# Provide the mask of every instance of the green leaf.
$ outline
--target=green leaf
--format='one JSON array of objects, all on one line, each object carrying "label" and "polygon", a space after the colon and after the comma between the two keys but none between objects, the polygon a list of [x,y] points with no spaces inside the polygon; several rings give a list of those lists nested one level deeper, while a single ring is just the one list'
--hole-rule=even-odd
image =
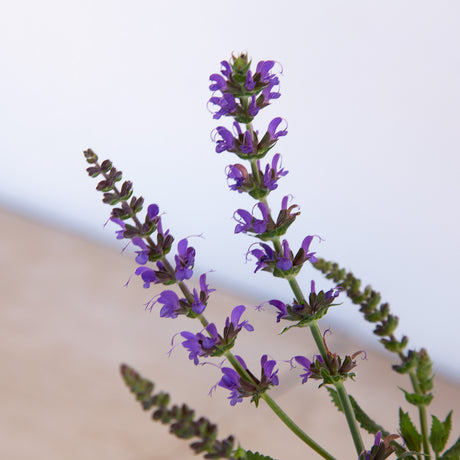
[{"label": "green leaf", "polygon": [[[388,436],[389,432],[372,420],[361,408],[353,397],[349,394],[349,398],[357,420],[362,428],[366,430],[369,433],[374,435],[379,431],[381,431],[383,437]],[[343,412],[341,404],[336,390],[327,386],[327,389],[335,406],[337,407],[339,411]]]},{"label": "green leaf", "polygon": [[445,422],[441,422],[436,416],[432,415],[432,425],[429,440],[433,449],[436,454],[439,454],[445,447],[447,443],[451,429],[451,425],[452,411],[450,411],[446,418]]},{"label": "green leaf", "polygon": [[250,451],[247,451],[247,460],[277,460],[270,457],[268,456],[264,456],[258,452],[254,453]]},{"label": "green leaf", "polygon": [[421,446],[422,436],[418,432],[412,422],[408,413],[404,413],[400,407],[399,413],[400,423],[400,430],[403,438],[408,448],[412,451],[420,452]]},{"label": "green leaf", "polygon": [[410,393],[405,390],[401,388],[400,389],[404,392],[406,400],[411,404],[419,407],[422,406],[428,406],[432,400],[433,398],[433,394],[431,393],[423,395],[414,393]]},{"label": "green leaf", "polygon": [[441,460],[459,460],[460,456],[460,437],[459,437],[453,446],[446,451],[444,453],[442,457],[441,456]]}]

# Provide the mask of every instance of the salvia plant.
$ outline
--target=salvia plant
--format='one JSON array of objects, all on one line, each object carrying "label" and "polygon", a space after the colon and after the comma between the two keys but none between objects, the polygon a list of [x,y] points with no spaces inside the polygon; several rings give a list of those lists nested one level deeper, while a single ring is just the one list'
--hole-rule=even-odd
[{"label": "salvia plant", "polygon": [[[317,237],[307,234],[299,248],[290,245],[285,235],[300,213],[297,204],[291,204],[289,194],[273,206],[268,200],[270,193],[278,188],[280,179],[287,175],[279,153],[271,154],[278,141],[287,134],[287,122],[281,117],[272,118],[265,130],[256,129],[253,123],[258,114],[280,97],[278,64],[271,60],[258,62],[254,68],[246,53],[221,62],[221,71],[210,76],[212,96],[208,100],[215,120],[231,119],[231,126],[217,125],[212,134],[216,153],[234,154],[238,161],[226,167],[228,188],[240,194],[247,193],[256,201],[252,210],[238,209],[234,212],[235,233],[249,235],[257,240],[249,246],[247,257],[255,262],[255,272],[265,271],[285,280],[292,293],[285,298],[263,301],[277,311],[276,321],[283,325],[281,332],[289,333],[291,328],[309,328],[317,348],[308,357],[300,354],[283,358],[303,370],[300,376],[302,385],[314,379],[329,392],[332,402],[344,416],[359,460],[380,460],[390,457],[401,459],[434,459],[451,460],[460,458],[460,438],[448,447],[452,411],[443,420],[432,414],[429,422],[427,410],[433,398],[433,380],[432,363],[426,349],[408,349],[408,337],[397,335],[398,319],[378,292],[369,286],[362,287],[361,282],[354,274],[335,263],[316,256],[311,247]],[[182,314],[193,320],[200,332],[180,331],[181,344],[195,366],[217,358],[216,368],[220,374],[218,385],[227,391],[230,404],[235,406],[247,398],[257,406],[263,401],[290,430],[320,457],[330,460],[337,458],[304,432],[270,396],[271,387],[280,385],[277,362],[265,353],[260,358],[260,369],[249,369],[243,357],[232,352],[241,331],[251,332],[255,329],[244,317],[246,306],[235,306],[222,326],[211,322],[205,317],[214,289],[210,288],[204,273],[199,276],[199,287],[190,287],[197,253],[186,238],[176,242],[169,229],[165,229],[159,206],[154,203],[144,207],[144,199],[134,195],[131,181],[122,181],[122,172],[116,169],[110,160],[100,161],[92,149],[84,151],[89,176],[102,178],[96,188],[103,193],[103,201],[112,207],[110,220],[117,226],[116,238],[127,240],[135,247],[136,274],[146,289],[159,284],[166,288],[147,303],[147,310],[158,309],[160,317],[173,319]],[[420,418],[414,422],[405,408],[399,408],[399,432],[391,433],[370,418],[344,387],[355,375],[359,351],[349,355],[341,355],[329,348],[319,322],[339,300],[338,296],[348,296],[359,308],[365,320],[375,325],[374,332],[381,344],[395,356],[394,372],[408,375],[408,387],[403,390],[407,404],[415,406]],[[195,453],[211,459],[221,458],[255,460],[272,458],[246,449],[235,442],[234,436],[219,439],[216,425],[207,419],[195,417],[194,410],[185,405],[172,404],[168,393],[154,391],[154,384],[124,363],[121,367],[121,376],[144,410],[152,411],[152,418],[169,426],[170,432],[179,438],[192,440],[190,446]],[[307,262],[328,279],[333,280],[335,287],[325,292],[316,290],[314,280],[306,293],[298,283],[297,276]],[[363,445],[362,429],[375,436],[373,445]]]}]

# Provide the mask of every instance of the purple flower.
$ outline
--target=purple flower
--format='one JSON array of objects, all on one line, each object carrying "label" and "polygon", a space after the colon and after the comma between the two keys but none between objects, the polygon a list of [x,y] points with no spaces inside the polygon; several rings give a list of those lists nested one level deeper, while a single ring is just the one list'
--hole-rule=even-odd
[{"label": "purple flower", "polygon": [[268,84],[272,83],[276,84],[280,83],[278,77],[270,72],[274,66],[275,62],[271,60],[267,61],[260,61],[257,65],[256,70],[256,74],[259,74],[259,81],[263,84]]},{"label": "purple flower", "polygon": [[246,75],[245,88],[247,91],[251,91],[254,89],[255,85],[255,83],[253,79],[252,74],[250,70],[249,69]]},{"label": "purple flower", "polygon": [[288,315],[288,312],[286,304],[279,300],[274,299],[269,301],[269,304],[273,305],[274,307],[278,309],[277,322],[280,322],[280,319]]},{"label": "purple flower", "polygon": [[231,64],[230,66],[229,62],[224,60],[225,61],[221,61],[221,67],[222,65],[221,72],[225,77],[229,77],[231,75],[232,71]]},{"label": "purple flower", "polygon": [[178,253],[175,257],[176,267],[175,271],[175,275],[177,280],[182,281],[186,279],[190,279],[193,273],[192,268],[194,265],[195,253],[195,249],[192,247],[188,247],[187,239],[182,239],[184,240],[179,241],[177,248],[178,248]]},{"label": "purple flower", "polygon": [[248,110],[249,115],[250,115],[253,117],[257,115],[260,109],[257,104],[256,101],[256,96],[253,94],[251,98],[251,101]]},{"label": "purple flower", "polygon": [[151,283],[152,283],[156,284],[160,282],[157,276],[156,275],[155,271],[150,268],[143,266],[136,268],[135,274],[141,277],[144,282],[144,283],[143,287],[147,289],[148,288],[149,288]]},{"label": "purple flower", "polygon": [[136,262],[141,265],[145,265],[147,262],[149,258],[150,249],[149,248],[141,237],[135,237],[133,238],[132,239],[132,243],[137,246],[142,250],[138,251],[134,251],[138,254],[136,258]]},{"label": "purple flower", "polygon": [[179,298],[175,292],[171,290],[165,290],[160,294],[155,303],[164,304],[160,311],[160,316],[167,318],[177,318],[178,314],[181,309],[179,302]]},{"label": "purple flower", "polygon": [[249,331],[253,331],[254,327],[246,320],[239,322],[242,315],[246,309],[245,305],[240,305],[235,307],[232,311],[231,316],[226,318],[225,328],[229,329],[232,324],[234,331],[239,332],[243,328]]},{"label": "purple flower", "polygon": [[272,159],[271,167],[269,164],[266,165],[263,179],[265,187],[269,190],[275,190],[278,186],[277,182],[279,178],[287,175],[289,171],[286,171],[280,166],[278,170],[278,163],[282,156],[278,153]]},{"label": "purple flower", "polygon": [[215,119],[219,119],[223,116],[228,115],[233,115],[236,113],[237,107],[236,103],[235,98],[231,93],[224,93],[222,97],[216,97],[214,96],[209,99],[209,102],[220,107],[220,110],[214,113],[213,118]]},{"label": "purple flower", "polygon": [[302,379],[302,384],[306,383],[309,377],[311,377],[312,373],[310,369],[311,364],[312,364],[310,360],[309,360],[305,357],[301,356],[297,356],[293,359],[300,365],[304,368],[305,373],[300,375]]},{"label": "purple flower", "polygon": [[195,313],[199,315],[200,314],[205,310],[206,306],[201,300],[196,289],[193,289],[193,295],[194,299],[192,305],[192,309]]},{"label": "purple flower", "polygon": [[[252,232],[256,234],[261,234],[265,232],[267,228],[267,224],[269,223],[269,215],[267,206],[263,202],[259,202],[257,205],[262,215],[262,219],[256,219],[252,214],[245,210],[239,209],[235,212],[234,219],[238,222],[235,228],[235,233],[243,233]],[[239,218],[235,216],[236,214]]]},{"label": "purple flower", "polygon": [[[241,388],[240,381],[241,377],[234,369],[226,367],[225,366],[222,370],[223,375],[221,379],[218,384],[220,387],[228,389],[231,393],[228,399],[230,399],[230,403],[233,407],[237,403],[242,402]],[[235,355],[235,357],[239,362],[244,369],[248,369],[243,359],[239,356]]]},{"label": "purple flower", "polygon": [[[218,385],[231,391],[229,398],[232,406],[239,402],[242,402],[242,398],[251,396],[253,401],[257,404],[260,397],[270,386],[279,385],[278,370],[275,371],[276,361],[268,359],[267,355],[263,355],[261,359],[261,376],[260,380],[254,377],[249,381],[239,375],[234,369],[228,368],[222,368],[223,376]],[[246,364],[244,362],[238,355],[236,357],[244,369],[247,370]]]},{"label": "purple flower", "polygon": [[316,252],[308,252],[309,250],[310,245],[314,237],[314,235],[310,235],[306,237],[305,237],[302,243],[301,248],[302,248],[304,252],[304,256],[303,257],[304,261],[309,260],[312,262],[310,263],[316,263],[318,259],[315,256]]},{"label": "purple flower", "polygon": [[235,145],[235,140],[232,133],[224,127],[220,126],[216,128],[217,133],[222,138],[216,141],[216,153],[220,153],[226,150],[229,151],[234,151]]},{"label": "purple flower", "polygon": [[241,145],[240,148],[241,152],[246,153],[244,154],[249,154],[254,152],[254,149],[252,135],[250,131],[246,131],[243,136],[243,140]]},{"label": "purple flower", "polygon": [[209,335],[205,335],[201,333],[194,334],[186,331],[181,332],[181,336],[187,339],[182,342],[182,346],[189,351],[189,359],[193,360],[195,365],[199,365],[199,357],[208,356],[212,353],[213,349],[219,340],[219,336],[216,327],[214,323],[210,323],[206,328]]},{"label": "purple flower", "polygon": [[264,107],[270,104],[271,99],[277,99],[282,95],[277,91],[272,91],[272,89],[279,83],[277,82],[272,82],[262,91],[262,95],[263,99],[261,103],[261,107]]},{"label": "purple flower", "polygon": [[276,130],[280,124],[283,120],[281,117],[276,117],[276,118],[272,120],[269,124],[267,131],[269,135],[270,142],[274,141],[279,138],[279,137],[284,136],[287,134],[287,129],[276,131]]},{"label": "purple flower", "polygon": [[111,221],[117,224],[121,227],[121,230],[118,230],[116,231],[117,239],[123,239],[124,237],[124,232],[126,228],[126,224],[121,219],[115,218],[111,217],[113,218],[110,218]]},{"label": "purple flower", "polygon": [[242,187],[247,183],[249,175],[247,169],[243,165],[239,164],[229,165],[228,164],[226,173],[228,180],[232,180],[236,183],[232,184],[229,184],[229,188],[234,191],[238,191],[239,193],[243,193]]},{"label": "purple flower", "polygon": [[209,86],[210,91],[219,91],[223,92],[228,89],[226,80],[220,75],[218,74],[212,74],[209,79],[214,82],[214,83]]},{"label": "purple flower", "polygon": [[279,370],[274,371],[274,367],[276,366],[276,360],[268,360],[268,355],[263,355],[261,359],[261,364],[262,368],[261,375],[261,384],[267,387],[270,385],[274,385],[275,386],[279,384],[279,380],[277,375]]},{"label": "purple flower", "polygon": [[152,221],[153,220],[157,217],[159,213],[159,209],[158,205],[154,204],[152,204],[148,206],[147,213],[148,218]]},{"label": "purple flower", "polygon": [[234,369],[228,368],[222,368],[223,375],[221,379],[218,384],[220,386],[227,389],[231,392],[229,397],[231,406],[235,406],[238,402],[239,403],[243,401],[242,397],[239,392],[240,386],[240,377],[238,373]]},{"label": "purple flower", "polygon": [[282,247],[278,255],[278,260],[276,265],[280,270],[287,271],[291,269],[292,267],[292,262],[291,260],[292,254],[289,247],[287,240],[283,240],[282,245]]},{"label": "purple flower", "polygon": [[253,256],[257,258],[255,273],[259,270],[264,270],[269,269],[271,265],[275,262],[275,253],[271,247],[267,244],[263,243],[259,243],[260,248],[253,249],[249,251]]}]

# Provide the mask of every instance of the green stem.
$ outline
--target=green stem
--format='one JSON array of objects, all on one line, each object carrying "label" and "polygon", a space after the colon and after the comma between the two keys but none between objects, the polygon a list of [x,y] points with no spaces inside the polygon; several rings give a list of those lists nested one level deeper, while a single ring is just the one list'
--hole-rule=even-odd
[{"label": "green stem", "polygon": [[[356,420],[355,414],[350,402],[348,394],[342,382],[334,383],[334,384],[344,412],[347,422],[358,456],[363,452],[364,446],[358,424]],[[328,352],[318,325],[316,321],[312,321],[309,325],[312,335],[324,362],[327,362],[328,358]],[[299,303],[304,303],[305,301],[302,291],[295,278],[287,279],[296,298]],[[277,243],[279,244],[279,239]]]},{"label": "green stem", "polygon": [[277,404],[269,395],[265,393],[261,397],[279,418],[284,422],[287,427],[303,441],[311,448],[321,456],[326,459],[330,460],[334,460],[336,459],[312,439],[307,435],[300,428]]},{"label": "green stem", "polygon": [[[425,455],[425,459],[430,459],[431,455],[429,443],[428,426],[426,407],[425,405],[420,405],[422,406],[418,406],[422,438],[424,455]],[[422,395],[423,393],[420,387],[416,373],[412,369],[409,374],[412,385],[416,394]]]}]

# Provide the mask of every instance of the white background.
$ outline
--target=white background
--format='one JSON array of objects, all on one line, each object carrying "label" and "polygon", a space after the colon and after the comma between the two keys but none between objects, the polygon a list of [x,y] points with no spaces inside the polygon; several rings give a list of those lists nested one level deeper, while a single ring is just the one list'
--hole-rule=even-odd
[{"label": "white background", "polygon": [[[232,213],[238,208],[252,206],[250,199],[227,190],[224,171],[227,164],[236,160],[228,153],[216,154],[208,133],[218,124],[229,124],[229,120],[214,122],[206,107],[210,74],[219,71],[219,62],[245,49],[256,60],[274,59],[283,65],[281,96],[254,123],[261,132],[272,117],[283,116],[289,122],[289,134],[276,145],[289,172],[269,201],[275,210],[284,194],[291,193],[303,212],[288,234],[292,246],[297,246],[306,234],[319,234],[326,240],[314,246],[319,255],[336,260],[381,292],[400,319],[400,331],[410,336],[412,347],[427,346],[436,363],[436,371],[460,378],[458,284],[460,252],[459,211],[460,3],[453,1],[340,1],[318,2],[231,1],[161,2],[149,1],[44,1],[1,2],[0,11],[0,203],[4,206],[112,244],[114,228],[102,229],[109,212],[84,171],[83,149],[91,147],[103,158],[109,157],[135,183],[135,191],[167,213],[163,218],[177,239],[202,232],[206,239],[191,239],[198,250],[197,269],[204,271],[215,269],[211,282],[252,294],[255,303],[277,297],[288,302],[291,298],[284,283],[264,273],[253,275],[253,263],[244,264],[247,246],[254,241],[243,235],[233,235]],[[371,327],[363,322],[356,308],[346,301],[329,315],[323,325],[339,324],[349,334],[372,340]],[[310,267],[300,277],[305,287],[313,276],[320,287],[331,287]]]}]

